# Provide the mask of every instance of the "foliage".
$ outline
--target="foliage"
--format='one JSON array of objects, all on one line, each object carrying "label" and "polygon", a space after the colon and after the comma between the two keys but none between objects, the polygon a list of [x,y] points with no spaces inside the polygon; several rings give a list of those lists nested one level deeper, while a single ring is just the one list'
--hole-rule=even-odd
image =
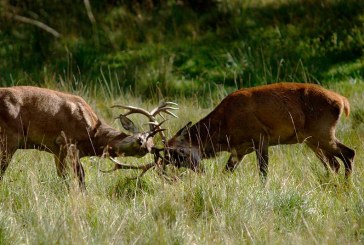
[{"label": "foliage", "polygon": [[[359,80],[363,77],[364,17],[364,2],[356,0],[322,0],[301,1],[297,0],[273,1],[245,1],[241,0],[207,1],[90,1],[91,12],[87,10],[83,1],[73,1],[51,2],[42,0],[26,1],[3,1],[1,6],[0,49],[0,77],[3,85],[18,84],[45,84],[48,80],[65,81],[71,84],[81,83],[89,87],[104,85],[106,79],[108,85],[149,97],[157,91],[170,96],[201,94],[217,91],[220,83],[227,88],[236,88],[281,81],[296,81],[322,83],[340,81]],[[62,36],[58,39],[37,26],[15,20],[13,15],[24,16],[42,22],[58,31]]]}]

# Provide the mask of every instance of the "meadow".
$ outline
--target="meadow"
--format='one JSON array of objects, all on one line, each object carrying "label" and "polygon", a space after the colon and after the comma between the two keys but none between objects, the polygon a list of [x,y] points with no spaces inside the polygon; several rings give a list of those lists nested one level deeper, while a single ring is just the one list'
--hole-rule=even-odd
[{"label": "meadow", "polygon": [[[201,174],[185,169],[167,168],[169,178],[163,178],[153,169],[140,178],[129,180],[141,173],[133,170],[121,170],[107,174],[98,171],[112,168],[110,160],[92,157],[81,159],[86,172],[86,194],[81,194],[71,176],[69,180],[70,188],[57,176],[53,156],[37,150],[18,150],[11,162],[0,185],[0,244],[364,244],[364,168],[363,164],[364,112],[364,1],[360,0],[167,0],[126,0],[82,1],[13,0],[0,2],[0,86],[33,85],[64,91],[82,96],[107,123],[122,129],[115,118],[120,111],[109,107],[115,104],[126,104],[152,109],[161,99],[179,103],[178,119],[169,118],[165,125],[168,139],[189,121],[196,122],[207,114],[228,94],[236,89],[283,81],[307,82],[320,84],[347,97],[352,105],[349,118],[342,117],[337,129],[337,137],[346,145],[356,150],[354,168],[350,181],[345,180],[342,166],[338,175],[326,172],[324,167],[311,150],[304,145],[276,146],[269,149],[270,159],[267,183],[263,185],[260,180],[255,155],[249,154],[232,174],[223,171],[228,155],[220,152],[216,158],[202,160],[206,172]],[[141,164],[154,160],[150,154],[142,158],[120,157],[119,162]],[[132,116],[141,127],[147,128],[143,116]]]},{"label": "meadow", "polygon": [[[35,150],[18,150],[10,165],[0,186],[0,244],[213,244],[362,244],[364,240],[364,193],[363,143],[362,139],[364,134],[363,107],[364,83],[353,84],[338,84],[330,88],[348,97],[352,106],[351,117],[341,120],[337,134],[338,138],[357,152],[353,174],[349,183],[345,180],[342,168],[339,175],[327,174],[323,166],[311,151],[304,145],[279,146],[271,147],[268,179],[266,185],[261,184],[254,154],[248,155],[233,174],[222,171],[228,156],[225,152],[214,158],[202,161],[207,173],[200,174],[184,169],[167,168],[169,179],[162,178],[155,170],[151,170],[142,177],[134,180],[128,179],[137,175],[138,171],[126,170],[105,174],[98,170],[112,168],[109,160],[97,158],[83,158],[82,162],[86,172],[87,194],[82,194],[72,180],[70,190],[57,175],[52,155]],[[107,96],[107,91],[84,91],[80,92],[102,117],[115,127],[120,127],[113,118],[120,112],[107,106],[114,104],[134,104],[149,109],[156,105],[153,101],[143,101],[139,98],[128,95],[116,97]],[[179,98],[178,119],[170,119],[166,124],[168,139],[189,120],[195,122],[208,113],[220,100],[211,98],[211,106],[201,106],[197,98]],[[131,157],[118,159],[123,162],[138,164],[152,161],[152,156],[148,155],[140,159]],[[135,120],[143,127],[143,117],[135,116]]]}]

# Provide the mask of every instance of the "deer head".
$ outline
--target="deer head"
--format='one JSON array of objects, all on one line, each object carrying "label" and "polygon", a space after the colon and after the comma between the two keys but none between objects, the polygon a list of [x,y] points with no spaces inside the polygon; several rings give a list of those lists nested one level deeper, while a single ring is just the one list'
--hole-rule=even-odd
[{"label": "deer head", "polygon": [[[152,139],[152,137],[158,133],[161,135],[163,145],[165,146],[166,142],[166,138],[164,132],[162,131],[166,130],[160,127],[166,121],[162,114],[162,112],[177,118],[177,116],[170,110],[178,110],[176,103],[172,102],[161,102],[160,105],[149,112],[144,109],[132,106],[116,105],[112,107],[120,108],[129,110],[124,114],[120,114],[118,118],[124,128],[133,134],[133,135],[124,138],[114,146],[122,152],[134,153],[132,155],[136,155],[140,153],[143,155],[144,151],[152,152],[155,156],[155,162],[145,165],[140,166],[126,165],[119,162],[115,158],[110,158],[115,164],[113,169],[101,172],[112,172],[119,169],[142,169],[144,174],[148,170],[156,165],[158,165],[161,157],[160,152],[164,150],[164,148],[156,148]],[[135,113],[142,114],[146,116],[149,120],[150,130],[147,132],[140,132],[134,124],[127,116]],[[163,121],[159,123],[156,119],[156,115],[160,115],[163,119]],[[136,152],[136,150],[141,152]]]}]

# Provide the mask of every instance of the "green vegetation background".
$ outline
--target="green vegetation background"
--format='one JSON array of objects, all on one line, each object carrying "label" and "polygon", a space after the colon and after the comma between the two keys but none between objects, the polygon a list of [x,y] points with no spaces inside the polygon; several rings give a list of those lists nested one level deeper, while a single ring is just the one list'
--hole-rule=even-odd
[{"label": "green vegetation background", "polygon": [[[358,0],[260,0],[256,1],[230,0],[141,0],[127,1],[123,0],[89,1],[2,0],[0,6],[0,85],[66,83],[72,87],[83,86],[91,87],[106,86],[113,88],[110,93],[130,92],[149,98],[155,96],[157,90],[167,96],[192,95],[204,95],[218,90],[222,86],[233,89],[280,81],[292,81],[321,83],[342,82],[354,82],[362,79],[364,71],[364,1]],[[53,34],[40,27],[39,22],[55,30]]]}]

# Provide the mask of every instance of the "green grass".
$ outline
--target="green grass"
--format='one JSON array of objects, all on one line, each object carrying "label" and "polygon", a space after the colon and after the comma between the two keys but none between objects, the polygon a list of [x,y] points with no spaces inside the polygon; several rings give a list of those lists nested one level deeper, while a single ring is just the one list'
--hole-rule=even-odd
[{"label": "green grass", "polygon": [[[339,125],[337,135],[340,140],[357,151],[356,162],[350,185],[345,182],[342,169],[338,176],[332,175],[327,176],[323,166],[309,149],[303,145],[271,147],[268,180],[265,186],[261,184],[254,154],[248,155],[233,174],[223,172],[224,164],[228,156],[224,152],[215,158],[202,161],[206,169],[206,174],[199,174],[183,169],[177,170],[169,167],[169,175],[178,177],[174,182],[161,179],[155,171],[150,171],[142,178],[135,180],[126,180],[139,173],[132,170],[123,170],[109,174],[100,173],[97,168],[106,169],[112,165],[108,160],[87,158],[81,159],[86,172],[87,194],[83,196],[73,184],[68,191],[65,184],[56,174],[52,155],[34,150],[19,150],[13,159],[0,186],[0,240],[1,244],[151,244],[357,244],[362,244],[364,240],[364,193],[363,140],[364,132],[363,121],[354,118],[362,118],[364,84],[358,83],[354,85],[339,84],[331,88],[348,96],[352,105],[352,116],[348,119],[343,119]],[[119,112],[110,110],[107,106],[116,103],[128,103],[150,108],[157,103],[142,100],[132,96],[118,97],[109,96],[107,90],[99,91],[83,89],[72,92],[84,96],[96,110],[99,115],[115,126],[112,118]],[[178,113],[180,119],[172,119],[166,123],[168,137],[190,120],[196,121],[208,113],[220,100],[211,97],[209,102],[202,105],[197,98],[182,98],[178,100],[181,109]],[[140,159],[130,157],[119,160],[130,163],[145,163],[152,160],[151,155]],[[145,118],[136,118],[140,125]]]},{"label": "green grass", "polygon": [[[82,162],[86,172],[87,195],[80,194],[72,182],[69,190],[57,175],[52,155],[34,150],[19,150],[14,157],[0,186],[0,244],[251,244],[364,244],[364,177],[363,156],[364,120],[363,84],[364,5],[362,0],[329,0],[325,1],[271,0],[248,1],[238,0],[223,0],[208,9],[199,9],[192,3],[205,1],[90,1],[97,24],[91,24],[85,12],[83,1],[66,1],[50,3],[43,0],[20,0],[0,2],[0,85],[5,86],[31,84],[70,92],[84,97],[101,117],[114,126],[120,127],[113,118],[120,112],[109,107],[115,104],[129,104],[151,109],[160,99],[173,100],[180,104],[179,119],[172,119],[166,123],[168,138],[189,121],[196,122],[209,112],[230,92],[238,88],[281,81],[315,82],[347,96],[351,103],[351,116],[347,119],[342,119],[337,132],[338,138],[357,152],[354,170],[350,184],[345,183],[343,169],[338,176],[327,175],[323,166],[310,150],[303,145],[271,147],[268,179],[265,187],[261,184],[254,154],[248,155],[232,175],[223,171],[228,155],[223,153],[216,158],[204,160],[206,174],[198,174],[182,169],[168,169],[170,175],[175,177],[175,181],[164,180],[154,171],[149,171],[143,178],[129,181],[139,173],[130,169],[105,175],[97,170],[110,168],[112,164],[104,159],[83,158]],[[6,18],[10,12],[40,21],[62,33],[62,38],[55,38],[37,27]],[[128,163],[144,163],[152,161],[151,155],[140,159],[130,157],[119,160]],[[136,2],[161,3],[152,9],[137,8]],[[133,116],[139,125],[145,127],[144,118]]]}]

